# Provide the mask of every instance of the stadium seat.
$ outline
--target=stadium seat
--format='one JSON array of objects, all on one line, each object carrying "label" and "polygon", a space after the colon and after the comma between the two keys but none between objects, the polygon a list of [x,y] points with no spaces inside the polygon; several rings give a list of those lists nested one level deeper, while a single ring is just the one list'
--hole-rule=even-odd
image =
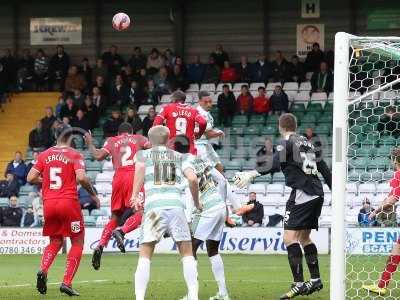
[{"label": "stadium seat", "polygon": [[112,181],[114,174],[114,172],[106,171],[108,172],[99,173],[97,174],[96,179],[96,183],[100,183],[104,182],[108,183]]},{"label": "stadium seat", "polygon": [[320,125],[315,128],[314,127],[314,132],[319,135],[330,135],[331,131],[331,126],[324,124],[322,124]]},{"label": "stadium seat", "polygon": [[268,135],[274,136],[278,133],[278,129],[276,125],[268,125],[264,127],[261,130],[261,135],[265,136],[265,135],[269,136]]},{"label": "stadium seat", "polygon": [[232,126],[247,126],[248,122],[248,117],[244,115],[236,115],[235,117],[234,115],[232,122]]},{"label": "stadium seat", "polygon": [[243,82],[241,83],[235,83],[232,89],[233,92],[239,92],[241,91],[241,87],[244,85],[247,85],[248,87],[248,83]]},{"label": "stadium seat", "polygon": [[96,209],[92,210],[90,215],[96,217],[103,216],[107,216],[107,212],[101,209]]},{"label": "stadium seat", "polygon": [[227,170],[236,170],[241,171],[242,169],[242,161],[237,159],[236,160],[228,161],[227,160],[224,164],[224,169]]},{"label": "stadium seat", "polygon": [[376,191],[379,195],[379,193],[383,193],[388,194],[391,190],[391,188],[388,182],[384,182],[386,183],[381,183],[377,184],[376,189]]},{"label": "stadium seat", "polygon": [[392,136],[382,136],[380,140],[379,139],[379,144],[385,146],[395,146],[397,142],[395,138]]},{"label": "stadium seat", "polygon": [[95,187],[99,194],[111,194],[112,190],[112,186],[111,183],[97,183],[95,186]]},{"label": "stadium seat", "polygon": [[9,199],[5,197],[1,197],[0,200],[0,207],[8,207],[9,205]]},{"label": "stadium seat", "polygon": [[[391,90],[389,91],[383,91],[379,92],[379,98],[382,100],[387,100],[398,99],[399,97],[399,96],[398,92]],[[381,106],[381,103],[380,104]]]},{"label": "stadium seat", "polygon": [[280,182],[283,183],[285,182],[285,177],[283,173],[281,172],[277,172],[279,173],[274,173],[273,178],[273,182],[276,183]]},{"label": "stadium seat", "polygon": [[140,105],[138,110],[138,114],[141,115],[147,115],[150,108],[153,108],[153,105]]},{"label": "stadium seat", "polygon": [[278,86],[282,86],[281,82],[269,82],[268,84],[267,82],[266,89],[268,91],[274,91],[275,87]]},{"label": "stadium seat", "polygon": [[171,95],[162,95],[161,98],[160,103],[164,104],[172,102],[171,101],[170,99]]},{"label": "stadium seat", "polygon": [[88,209],[82,209],[82,215],[85,216],[89,216],[90,214]]},{"label": "stadium seat", "polygon": [[95,226],[96,224],[96,218],[92,216],[84,216],[84,225],[87,226]]},{"label": "stadium seat", "polygon": [[294,99],[294,102],[299,102],[308,103],[310,100],[310,96],[308,91],[300,91],[296,96]]},{"label": "stadium seat", "polygon": [[280,116],[275,115],[271,115],[267,117],[266,123],[267,127],[269,125],[276,126],[278,125],[279,117]]},{"label": "stadium seat", "polygon": [[[241,146],[243,147],[236,148],[231,150],[231,159],[234,160],[245,160],[247,159],[249,154],[248,153],[248,149],[249,148]],[[240,144],[243,145],[243,143]]]},{"label": "stadium seat", "polygon": [[321,103],[319,102],[313,102],[311,99],[311,101],[307,106],[307,113],[312,112],[319,113],[319,114],[323,112],[323,107]]},{"label": "stadium seat", "polygon": [[267,185],[267,193],[270,194],[278,194],[282,196],[284,195],[284,185],[280,183],[275,183]]},{"label": "stadium seat", "polygon": [[101,162],[95,161],[86,161],[86,170],[89,171],[101,171],[102,167],[102,166]]},{"label": "stadium seat", "polygon": [[360,196],[366,196],[366,194],[371,195],[375,195],[376,191],[376,184],[374,183],[364,183],[359,185],[358,190]]},{"label": "stadium seat", "polygon": [[265,84],[263,83],[251,83],[250,86],[250,91],[257,91],[259,87],[265,87]]},{"label": "stadium seat", "polygon": [[252,125],[264,125],[265,123],[265,116],[263,115],[253,115],[250,117],[249,124]]},{"label": "stadium seat", "polygon": [[286,93],[286,91],[297,91],[299,88],[299,84],[296,82],[285,82],[283,86],[283,89]]},{"label": "stadium seat", "polygon": [[254,169],[256,166],[256,161],[255,159],[251,159],[247,161],[245,161],[243,162],[242,167],[243,170],[254,170]]},{"label": "stadium seat", "polygon": [[307,72],[306,75],[306,80],[309,81],[310,81],[313,74],[313,72]]},{"label": "stadium seat", "polygon": [[253,184],[252,184],[248,187],[248,191],[249,193],[254,192],[257,194],[261,194],[265,196],[266,194],[266,188],[265,184],[257,183]]},{"label": "stadium seat", "polygon": [[255,135],[259,135],[260,133],[260,129],[262,129],[258,126],[247,126],[249,127],[245,127],[243,131],[244,136],[248,136],[250,135],[254,136]]},{"label": "stadium seat", "polygon": [[158,105],[155,107],[156,113],[159,113],[161,110],[163,106],[164,105]]},{"label": "stadium seat", "polygon": [[329,94],[327,98],[328,101],[333,101],[334,99],[334,93],[332,92],[330,93]]},{"label": "stadium seat", "polygon": [[230,127],[227,132],[226,136],[231,135],[236,136],[234,135],[238,136],[242,136],[243,134],[243,127],[235,126],[231,127]]},{"label": "stadium seat", "polygon": [[319,101],[323,102],[327,101],[327,94],[323,92],[322,93],[318,93],[314,92],[315,93],[312,93],[311,97],[311,101]]},{"label": "stadium seat", "polygon": [[25,185],[20,187],[20,191],[19,194],[22,195],[27,195],[31,192],[34,192],[35,190],[35,186],[29,184],[25,184]]},{"label": "stadium seat", "polygon": [[223,91],[223,87],[224,85],[228,85],[230,90],[232,90],[232,84],[230,83],[219,83],[216,88],[216,92],[221,92]]},{"label": "stadium seat", "polygon": [[111,161],[110,160],[106,160],[103,164],[102,170],[104,171],[102,172],[109,171],[113,171],[113,166]]},{"label": "stadium seat", "polygon": [[308,82],[302,82],[299,87],[299,91],[311,91],[311,83],[307,81]]},{"label": "stadium seat", "polygon": [[386,146],[382,145],[380,147],[376,148],[376,156],[382,157],[386,157],[390,156],[391,151],[391,147],[390,146]]},{"label": "stadium seat", "polygon": [[211,92],[215,92],[215,84],[211,83],[205,83],[201,84],[200,90],[203,91]]},{"label": "stadium seat", "polygon": [[185,91],[188,93],[192,93],[190,92],[197,93],[199,90],[199,85],[197,83],[193,83],[191,84],[190,84],[188,89]]},{"label": "stadium seat", "polygon": [[293,103],[290,109],[292,113],[299,113],[297,112],[305,113],[306,109],[304,103]]}]

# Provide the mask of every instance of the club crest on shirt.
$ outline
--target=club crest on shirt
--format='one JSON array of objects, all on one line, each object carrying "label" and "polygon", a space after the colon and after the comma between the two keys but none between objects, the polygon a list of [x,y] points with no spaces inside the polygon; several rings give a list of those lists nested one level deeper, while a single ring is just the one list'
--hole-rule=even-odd
[{"label": "club crest on shirt", "polygon": [[277,145],[276,148],[276,150],[280,152],[281,151],[284,149],[283,145]]},{"label": "club crest on shirt", "polygon": [[71,231],[74,233],[79,233],[81,230],[80,221],[74,221],[72,222],[71,223]]}]

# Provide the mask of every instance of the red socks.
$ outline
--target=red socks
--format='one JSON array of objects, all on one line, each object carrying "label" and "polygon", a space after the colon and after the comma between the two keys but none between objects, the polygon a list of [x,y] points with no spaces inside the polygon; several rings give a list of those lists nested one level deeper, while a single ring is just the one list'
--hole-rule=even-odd
[{"label": "red socks", "polygon": [[49,269],[58,253],[62,247],[62,239],[61,241],[55,240],[50,239],[50,243],[44,250],[42,257],[40,269],[47,274]]},{"label": "red socks", "polygon": [[386,288],[389,284],[392,277],[392,275],[396,270],[400,262],[400,255],[390,255],[387,261],[386,267],[384,271],[381,276],[381,278],[378,285],[381,288]]},{"label": "red socks", "polygon": [[142,219],[142,213],[140,212],[136,212],[136,213],[129,217],[125,222],[121,229],[124,234],[126,234],[134,230],[140,226]]},{"label": "red socks", "polygon": [[106,247],[111,237],[112,233],[113,230],[117,228],[118,224],[117,220],[113,219],[111,219],[105,226],[103,230],[101,238],[99,242],[99,246],[101,246]]},{"label": "red socks", "polygon": [[72,245],[67,257],[66,267],[64,276],[63,283],[67,285],[67,286],[71,286],[72,281],[79,266],[82,255],[83,247],[84,246],[78,243]]}]

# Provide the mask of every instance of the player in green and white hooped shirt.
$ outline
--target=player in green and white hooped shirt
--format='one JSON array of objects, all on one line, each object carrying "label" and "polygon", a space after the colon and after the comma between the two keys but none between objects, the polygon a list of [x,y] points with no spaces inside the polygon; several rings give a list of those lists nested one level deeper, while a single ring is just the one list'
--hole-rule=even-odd
[{"label": "player in green and white hooped shirt", "polygon": [[213,273],[218,286],[218,291],[217,295],[209,298],[209,300],[230,300],[228,294],[225,281],[224,267],[222,259],[219,253],[219,246],[225,222],[226,212],[226,204],[219,193],[216,185],[214,173],[211,171],[215,168],[207,161],[198,156],[188,154],[190,147],[189,141],[187,137],[183,135],[178,135],[174,143],[174,149],[182,154],[186,155],[185,164],[194,171],[199,181],[200,201],[203,208],[202,212],[195,211],[193,215],[192,225],[193,245],[193,253],[196,258],[196,253],[200,245],[205,242]]},{"label": "player in green and white hooped shirt", "polygon": [[[173,238],[177,245],[182,258],[184,276],[188,290],[188,300],[198,300],[197,262],[193,256],[190,231],[184,211],[184,205],[181,199],[182,190],[181,183],[186,176],[195,207],[201,211],[202,207],[199,201],[199,194],[198,179],[192,168],[185,166],[183,155],[166,147],[169,136],[169,128],[162,126],[155,126],[150,129],[148,135],[153,148],[137,152],[135,159],[135,178],[131,201],[136,210],[144,209],[144,215],[141,230],[139,257],[135,278],[135,288],[136,300],[144,300],[147,286],[150,275],[150,263],[156,243],[167,233]],[[138,196],[143,183],[146,197],[145,202]]]},{"label": "player in green and white hooped shirt", "polygon": [[[218,155],[209,141],[209,139],[219,137],[224,137],[223,131],[214,127],[214,120],[210,112],[213,105],[211,95],[205,91],[200,91],[198,95],[199,99],[197,109],[201,115],[207,120],[207,125],[205,133],[198,139],[195,142],[197,153],[202,159],[209,162],[213,168],[212,170],[213,176],[217,182],[218,190],[225,203],[228,197],[232,205],[233,211],[238,215],[242,215],[254,208],[254,205],[242,205],[238,199],[232,192],[232,189],[229,183],[224,176],[224,168]],[[228,217],[227,222],[232,224]]]}]

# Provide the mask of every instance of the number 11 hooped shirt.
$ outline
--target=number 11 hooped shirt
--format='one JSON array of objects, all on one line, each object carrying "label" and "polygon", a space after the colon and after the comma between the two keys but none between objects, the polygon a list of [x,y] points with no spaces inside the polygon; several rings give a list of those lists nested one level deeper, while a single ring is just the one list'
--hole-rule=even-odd
[{"label": "number 11 hooped shirt", "polygon": [[85,170],[85,166],[83,156],[77,151],[69,147],[59,147],[55,146],[39,154],[37,162],[33,167],[33,168],[42,175],[43,180],[42,185],[42,193],[44,201],[51,200],[78,199],[77,191],[76,172],[78,170]]}]

